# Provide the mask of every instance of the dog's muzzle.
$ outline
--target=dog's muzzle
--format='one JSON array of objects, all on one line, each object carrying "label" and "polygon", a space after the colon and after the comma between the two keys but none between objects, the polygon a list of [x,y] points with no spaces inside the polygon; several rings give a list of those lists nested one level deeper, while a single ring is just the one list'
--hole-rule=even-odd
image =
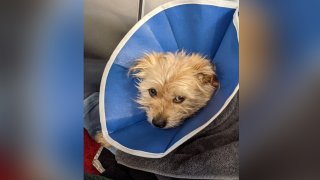
[{"label": "dog's muzzle", "polygon": [[167,122],[165,118],[160,117],[156,117],[152,119],[152,124],[156,127],[160,128],[164,128],[166,126]]}]

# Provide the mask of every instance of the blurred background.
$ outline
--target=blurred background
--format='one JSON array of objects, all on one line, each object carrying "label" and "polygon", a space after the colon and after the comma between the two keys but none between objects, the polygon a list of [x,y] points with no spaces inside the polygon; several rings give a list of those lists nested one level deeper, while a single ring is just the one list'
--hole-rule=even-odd
[{"label": "blurred background", "polygon": [[52,1],[43,1],[37,0],[17,1],[0,1],[0,75],[0,174],[0,179],[83,179],[83,109],[82,105],[83,101],[83,6],[83,1],[74,0],[62,1],[58,0]]},{"label": "blurred background", "polygon": [[240,6],[240,133],[240,153],[241,165],[240,177],[251,179],[320,179],[318,160],[319,156],[319,132],[318,128],[320,124],[319,104],[320,96],[320,22],[316,19],[320,18],[319,1],[293,1],[241,1]]}]

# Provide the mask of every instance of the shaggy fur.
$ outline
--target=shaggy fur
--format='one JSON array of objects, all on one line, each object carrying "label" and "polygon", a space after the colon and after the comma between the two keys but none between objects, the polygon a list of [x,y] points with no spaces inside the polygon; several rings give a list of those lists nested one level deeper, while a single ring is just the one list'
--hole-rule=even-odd
[{"label": "shaggy fur", "polygon": [[210,62],[199,54],[192,54],[188,55],[182,51],[177,53],[153,53],[147,54],[143,57],[137,60],[129,70],[129,74],[131,73],[138,79],[137,86],[139,93],[137,101],[146,112],[149,122],[155,126],[161,128],[169,128],[177,126],[200,109],[205,106],[218,86],[218,82],[216,76],[215,69]]}]

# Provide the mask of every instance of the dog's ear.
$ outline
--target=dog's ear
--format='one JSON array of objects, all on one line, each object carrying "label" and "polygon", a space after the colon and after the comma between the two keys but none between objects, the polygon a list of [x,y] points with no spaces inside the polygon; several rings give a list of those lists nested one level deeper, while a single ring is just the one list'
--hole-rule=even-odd
[{"label": "dog's ear", "polygon": [[143,64],[142,59],[138,59],[140,60],[135,61],[131,66],[128,71],[128,75],[133,74],[134,74],[140,71],[142,67],[141,68],[141,64],[142,62]]},{"label": "dog's ear", "polygon": [[128,75],[132,74],[134,76],[138,78],[142,79],[146,76],[146,72],[145,71],[152,66],[156,64],[156,62],[162,58],[163,56],[162,54],[158,53],[148,53],[150,54],[146,54],[141,58],[134,62],[132,66],[129,68]]},{"label": "dog's ear", "polygon": [[217,79],[217,76],[216,75],[212,73],[208,74],[200,72],[201,73],[197,73],[196,76],[199,81],[203,84],[209,84],[216,88],[218,87],[219,83]]},{"label": "dog's ear", "polygon": [[141,78],[141,80],[144,76],[143,70],[146,68],[146,64],[145,66],[146,63],[143,57],[142,59],[140,59],[134,62],[132,66],[130,67],[128,71],[128,75],[132,75],[131,74],[136,77],[139,78]]},{"label": "dog's ear", "polygon": [[132,74],[135,78],[136,77],[140,79],[143,79],[145,76],[145,71],[149,66],[150,68],[151,62],[152,64],[150,57],[150,55],[146,55],[141,58],[135,61],[131,67],[129,68],[128,75]]},{"label": "dog's ear", "polygon": [[198,61],[193,67],[196,71],[196,78],[201,82],[199,83],[205,84],[209,84],[216,88],[218,87],[219,83],[217,77],[215,73],[215,66],[213,65],[208,61]]}]

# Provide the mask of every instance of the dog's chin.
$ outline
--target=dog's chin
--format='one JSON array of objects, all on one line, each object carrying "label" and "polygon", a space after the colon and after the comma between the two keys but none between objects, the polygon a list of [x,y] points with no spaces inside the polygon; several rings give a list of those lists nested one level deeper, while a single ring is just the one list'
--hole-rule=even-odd
[{"label": "dog's chin", "polygon": [[[180,124],[169,125],[164,126],[166,127],[159,128],[162,129],[170,129],[178,127],[183,123],[179,123]],[[151,125],[152,125],[152,124],[151,123]]]},{"label": "dog's chin", "polygon": [[163,129],[169,129],[178,127],[183,124],[181,123],[176,124],[170,125],[171,124],[166,125]]}]

